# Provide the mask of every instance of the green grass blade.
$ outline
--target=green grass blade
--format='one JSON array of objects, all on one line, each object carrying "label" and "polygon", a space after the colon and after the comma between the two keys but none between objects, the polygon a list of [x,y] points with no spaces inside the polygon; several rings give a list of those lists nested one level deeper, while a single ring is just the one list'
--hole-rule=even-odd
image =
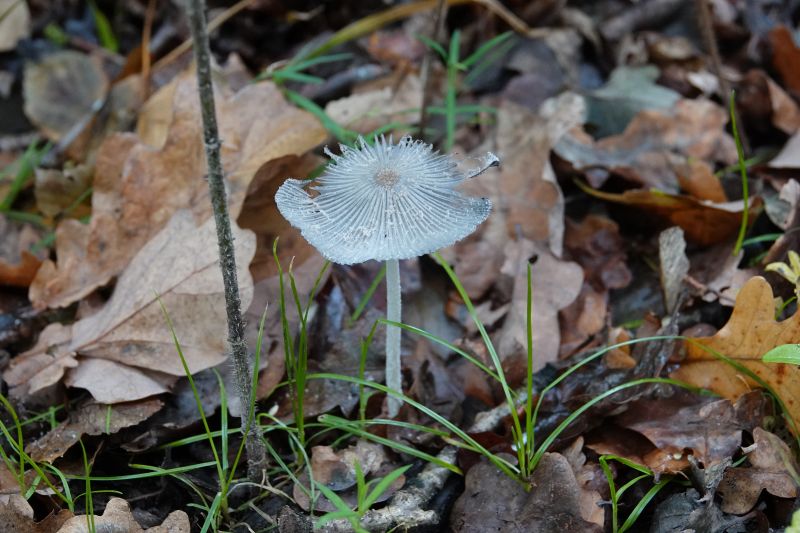
[{"label": "green grass blade", "polygon": [[742,145],[736,120],[735,103],[735,92],[732,90],[729,99],[729,111],[735,143],[737,151],[738,163],[741,179],[743,199],[743,205],[742,218],[738,236],[733,251],[733,255],[737,255],[741,250],[748,228],[749,206],[749,192],[747,174],[747,170]]}]

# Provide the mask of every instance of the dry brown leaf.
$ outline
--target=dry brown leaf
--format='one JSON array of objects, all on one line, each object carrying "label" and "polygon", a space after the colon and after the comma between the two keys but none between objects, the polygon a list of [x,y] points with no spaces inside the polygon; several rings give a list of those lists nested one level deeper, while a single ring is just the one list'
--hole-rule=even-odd
[{"label": "dry brown leaf", "polygon": [[786,87],[796,95],[800,94],[800,73],[796,67],[800,58],[800,48],[795,43],[791,30],[782,25],[778,25],[769,32],[769,40],[772,47],[772,62],[774,67],[780,75]]},{"label": "dry brown leaf", "polygon": [[108,90],[109,83],[98,57],[75,51],[65,50],[48,55],[38,62],[26,65],[24,76],[24,108],[26,116],[49,138],[57,142],[93,112],[96,102],[103,100]]},{"label": "dry brown leaf", "polygon": [[729,116],[723,108],[708,100],[685,100],[680,100],[671,110],[645,110],[638,113],[621,134],[594,141],[584,132],[575,129],[555,146],[555,152],[577,169],[585,172],[588,182],[598,189],[612,173],[618,174],[635,183],[673,193],[678,192],[678,176],[675,170],[691,159],[730,164],[736,160],[735,145],[724,129]]},{"label": "dry brown leaf", "polygon": [[[52,514],[38,522],[34,522],[33,515],[33,511],[21,495],[8,503],[0,503],[0,531],[6,532],[23,533],[51,533],[59,530],[63,524],[74,516],[69,510],[63,509],[56,514]],[[26,512],[29,508],[31,513]]]},{"label": "dry brown leaf", "polygon": [[[637,189],[627,190],[620,194],[603,192],[586,187],[582,187],[584,191],[596,197],[642,210],[653,216],[653,221],[663,226],[675,225],[684,230],[687,240],[705,246],[723,242],[736,235],[741,225],[743,201],[730,202],[722,204],[700,201],[688,196],[668,194],[657,190]],[[759,197],[749,199],[750,221],[754,220],[762,203]]]},{"label": "dry brown leaf", "polygon": [[[77,226],[69,220],[61,224],[56,236],[58,264],[46,261],[31,287],[30,300],[38,307],[62,307],[80,299],[119,275],[139,249],[162,228],[178,209],[191,209],[198,225],[211,215],[206,180],[196,83],[193,73],[189,72],[178,77],[150,99],[151,109],[144,114],[139,125],[140,138],[132,134],[116,134],[108,137],[97,153],[91,223],[87,226]],[[268,82],[250,85],[235,94],[219,87],[217,101],[222,155],[231,215],[235,218],[239,213],[250,183],[258,170],[265,164],[288,155],[301,155],[324,140],[327,134],[316,119],[286,103],[278,89]],[[165,111],[171,118],[167,132],[163,133],[163,123],[153,119]],[[154,147],[151,143],[163,143]]]},{"label": "dry brown leaf", "polygon": [[12,221],[0,214],[0,253],[0,285],[6,285],[20,287],[28,287],[33,280],[45,254],[44,249],[34,254],[30,250],[35,244],[41,240],[42,234],[29,225]]},{"label": "dry brown leaf", "polygon": [[443,255],[455,266],[455,270],[471,298],[479,298],[490,286],[502,260],[504,245],[520,235],[529,240],[544,244],[556,257],[562,254],[564,227],[564,199],[549,160],[552,147],[568,130],[584,121],[585,105],[582,98],[572,93],[565,93],[544,103],[538,116],[525,108],[505,100],[498,110],[497,138],[495,150],[503,162],[498,171],[464,183],[464,189],[471,194],[490,198],[493,205],[493,215],[469,238],[443,251]]},{"label": "dry brown leaf", "polygon": [[[27,386],[29,394],[58,382],[68,367],[78,366],[70,371],[67,383],[88,389],[102,404],[137,400],[164,391],[184,371],[157,299],[161,299],[170,316],[192,373],[217,365],[225,359],[225,309],[221,274],[219,269],[214,219],[209,219],[198,229],[190,212],[178,211],[164,229],[142,248],[119,279],[111,298],[100,310],[68,327],[53,324],[45,330],[37,346],[15,358],[4,376],[11,387]],[[236,243],[236,258],[243,305],[247,307],[252,296],[252,280],[247,267],[255,249],[255,239],[251,232],[234,227],[233,232]],[[76,362],[76,353],[84,357]]]},{"label": "dry brown leaf", "polygon": [[800,370],[795,365],[763,363],[760,358],[772,348],[785,344],[800,343],[800,312],[781,322],[776,322],[773,292],[767,281],[761,277],[752,277],[739,291],[732,314],[727,324],[712,337],[700,337],[685,343],[686,357],[671,377],[699,387],[707,388],[733,401],[759,385],[731,366],[715,357],[704,348],[722,354],[748,369],[770,385],[785,403],[789,414],[795,421],[800,421]]},{"label": "dry brown leaf", "polygon": [[[104,531],[118,533],[190,533],[191,529],[188,515],[183,511],[174,511],[168,515],[161,525],[145,529],[138,524],[132,514],[128,503],[120,498],[111,498],[108,502],[102,516],[94,516],[94,529],[99,532]],[[66,521],[56,533],[90,533],[87,516],[76,516]]]},{"label": "dry brown leaf", "polygon": [[506,320],[497,335],[497,348],[501,358],[507,358],[523,354],[527,345],[527,266],[531,258],[537,258],[531,267],[532,296],[532,329],[534,352],[534,372],[540,370],[548,363],[557,360],[560,343],[558,311],[572,303],[579,294],[583,281],[583,271],[578,264],[557,259],[542,245],[523,239],[516,242],[508,242],[505,251],[505,261],[500,272],[514,279],[511,302]]},{"label": "dry brown leaf", "polygon": [[163,402],[158,399],[152,398],[113,406],[94,403],[87,403],[69,414],[69,418],[37,440],[27,445],[25,449],[35,461],[52,463],[60,457],[84,435],[114,434],[124,428],[135,425],[147,419],[163,407]]},{"label": "dry brown leaf", "polygon": [[422,90],[420,78],[412,74],[403,78],[400,83],[380,88],[372,88],[328,103],[325,108],[327,114],[336,122],[348,128],[361,133],[368,133],[384,125],[394,122],[407,122],[417,117],[418,113],[406,113],[412,109],[419,109],[422,105]]},{"label": "dry brown leaf", "polygon": [[[91,171],[88,165],[83,164],[66,168],[62,170],[35,168],[35,186],[34,190],[37,208],[46,216],[53,217],[63,212],[74,204],[92,186]],[[90,213],[72,212],[72,218],[79,218]]]},{"label": "dry brown leaf", "polygon": [[753,432],[754,446],[748,457],[752,466],[746,468],[742,467],[728,468],[718,489],[723,497],[721,509],[725,512],[740,515],[747,513],[755,506],[763,490],[782,498],[795,498],[798,493],[798,486],[790,473],[797,474],[797,465],[789,448],[779,437],[757,426]]},{"label": "dry brown leaf", "polygon": [[[367,479],[383,477],[397,467],[389,462],[383,446],[361,440],[355,444],[338,452],[328,446],[316,446],[312,448],[311,467],[314,480],[337,492],[342,499],[353,507],[358,504],[356,488],[357,480],[355,465],[358,464]],[[307,512],[310,508],[310,499],[298,483],[294,483],[293,496],[297,504]],[[382,503],[405,484],[405,476],[400,476],[381,496],[377,501]],[[316,501],[315,509],[321,511],[335,511],[336,507],[323,496]],[[308,486],[309,482],[307,472],[303,472],[299,479],[303,486]]]},{"label": "dry brown leaf", "polygon": [[19,41],[30,36],[30,12],[26,1],[14,0],[0,0],[0,38],[0,52],[6,52],[14,49]]},{"label": "dry brown leaf", "polygon": [[468,471],[465,479],[466,489],[456,502],[450,515],[451,530],[460,533],[482,533],[488,531],[499,531],[518,533],[537,531],[558,531],[562,533],[587,533],[603,531],[602,526],[592,521],[597,515],[592,508],[590,515],[583,515],[588,511],[582,504],[582,495],[585,489],[580,485],[568,460],[562,455],[555,453],[545,453],[530,480],[532,489],[527,493],[519,483],[502,472],[484,459]]},{"label": "dry brown leaf", "polygon": [[705,200],[717,203],[724,203],[728,201],[726,194],[722,186],[721,180],[714,175],[713,168],[707,162],[695,159],[691,159],[687,161],[686,165],[677,167],[676,170],[680,187],[685,193],[699,200]]}]

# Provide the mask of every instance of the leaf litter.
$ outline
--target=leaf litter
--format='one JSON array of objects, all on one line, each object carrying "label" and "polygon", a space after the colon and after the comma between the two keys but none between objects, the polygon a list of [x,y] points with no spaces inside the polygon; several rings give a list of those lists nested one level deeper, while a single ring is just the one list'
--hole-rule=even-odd
[{"label": "leaf litter", "polygon": [[[214,75],[222,154],[251,356],[262,314],[266,316],[256,399],[275,465],[256,500],[236,484],[225,512],[210,510],[218,482],[207,466],[214,458],[200,425],[210,423],[227,464],[240,440],[228,417],[241,412],[227,361],[225,304],[206,184],[195,74],[184,57],[166,56],[174,41],[187,37],[180,13],[153,6],[152,57],[141,57],[141,12],[123,7],[112,22],[104,21],[105,1],[89,8],[91,24],[66,11],[46,31],[39,5],[23,3],[0,22],[7,52],[0,60],[0,96],[14,103],[0,132],[2,162],[21,157],[20,132],[31,133],[45,155],[26,179],[14,182],[14,164],[0,174],[0,286],[3,379],[8,387],[0,485],[0,530],[84,532],[90,513],[96,526],[131,531],[194,531],[211,515],[215,530],[304,530],[326,514],[345,511],[310,487],[323,483],[351,510],[363,499],[355,464],[372,488],[398,467],[410,465],[359,517],[366,529],[438,527],[461,531],[618,531],[622,524],[652,531],[738,531],[786,527],[798,497],[796,365],[761,361],[766,351],[799,342],[791,286],[764,268],[796,250],[799,107],[791,17],[785,11],[710,1],[722,64],[678,3],[651,1],[620,15],[611,2],[557,7],[557,17],[524,7],[485,2],[451,7],[434,33],[434,2],[379,11],[368,5],[303,13],[255,4],[233,14],[211,38],[216,53],[238,50]],[[358,132],[368,136],[381,128],[398,138],[410,132],[469,161],[490,149],[502,158],[500,172],[465,183],[464,193],[489,198],[494,212],[473,236],[441,252],[465,289],[461,295],[430,256],[401,267],[408,322],[430,333],[403,333],[404,391],[431,411],[418,411],[407,403],[394,422],[385,421],[384,395],[342,379],[308,380],[303,401],[306,436],[295,429],[296,392],[286,382],[307,346],[307,371],[382,382],[384,326],[375,322],[385,315],[379,269],[373,265],[322,269],[325,261],[279,214],[274,195],[286,178],[307,179],[322,172],[322,146]],[[505,386],[458,353],[503,376],[524,405],[529,335],[532,340],[533,402],[542,401],[532,438],[538,463],[529,478],[517,479],[497,467],[520,468]],[[454,30],[462,30],[458,57],[465,58],[510,25],[518,34],[474,64],[447,64],[424,35],[448,51]],[[744,183],[739,173],[725,83],[736,88],[737,125],[751,142]],[[311,53],[314,36],[343,28],[328,44],[350,55],[333,63]],[[86,468],[91,468],[94,508],[58,499],[58,490],[84,491]],[[158,476],[129,481],[135,463],[180,472],[185,486]],[[256,21],[280,12],[269,39],[254,38]],[[188,382],[161,305],[169,316],[194,381]],[[324,531],[350,531],[352,523],[332,515]],[[473,444],[457,453],[451,445],[465,437],[486,448],[482,455]],[[102,495],[116,475],[124,500]],[[44,42],[67,44],[61,51],[31,52]],[[250,73],[269,67],[272,81],[253,82]],[[109,45],[108,25],[119,33],[120,56]],[[283,61],[299,50],[300,71]],[[528,317],[528,268],[531,274],[531,332]],[[288,311],[280,317],[281,280]],[[746,219],[744,247],[735,242]],[[422,125],[419,107],[432,104]],[[283,281],[273,257],[275,238]]]}]

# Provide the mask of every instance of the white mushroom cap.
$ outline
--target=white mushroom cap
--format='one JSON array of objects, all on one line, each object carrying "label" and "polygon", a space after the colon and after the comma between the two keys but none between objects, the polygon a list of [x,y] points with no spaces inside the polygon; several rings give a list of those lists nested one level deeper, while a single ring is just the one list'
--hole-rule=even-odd
[{"label": "white mushroom cap", "polygon": [[480,166],[472,171],[461,172],[452,158],[433,151],[432,146],[405,136],[396,145],[384,138],[377,139],[373,147],[359,139],[359,148],[341,147],[342,154],[338,156],[326,151],[333,161],[308,194],[304,188],[310,182],[288,178],[276,192],[277,206],[283,215],[325,257],[334,263],[351,264],[372,260],[405,259],[420,256],[450,245],[472,233],[489,215],[492,203],[487,199],[468,197],[455,190],[456,185],[499,163],[499,159],[489,152]]}]

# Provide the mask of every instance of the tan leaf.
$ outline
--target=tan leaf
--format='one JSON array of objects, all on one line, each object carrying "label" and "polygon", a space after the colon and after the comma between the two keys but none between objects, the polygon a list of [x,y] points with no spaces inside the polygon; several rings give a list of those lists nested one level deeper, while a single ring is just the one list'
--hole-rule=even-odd
[{"label": "tan leaf", "polygon": [[[59,263],[46,262],[31,287],[30,297],[36,307],[62,307],[80,299],[119,275],[139,249],[162,228],[178,209],[190,209],[198,224],[210,216],[210,209],[197,94],[194,73],[186,72],[151,98],[150,103],[160,110],[166,97],[170,102],[171,119],[165,135],[161,123],[151,123],[159,113],[146,111],[140,123],[141,138],[131,134],[115,134],[106,139],[97,154],[91,224],[57,232],[56,247]],[[263,165],[288,155],[301,155],[323,141],[327,134],[316,119],[286,103],[278,89],[269,82],[249,85],[234,95],[223,87],[218,89],[217,99],[222,155],[231,214],[234,219],[239,213],[251,180]],[[163,143],[154,147],[149,143]]]},{"label": "tan leaf", "polygon": [[27,2],[23,0],[0,0],[0,52],[6,52],[15,48],[19,40],[30,36],[30,13],[28,7]]},{"label": "tan leaf", "polygon": [[774,317],[775,309],[772,289],[763,277],[752,277],[739,291],[732,314],[727,324],[713,336],[692,339],[697,343],[685,342],[686,357],[677,370],[670,375],[674,378],[701,387],[707,388],[731,400],[735,400],[759,384],[705,350],[702,346],[731,358],[748,369],[770,385],[786,404],[790,415],[795,421],[800,420],[800,369],[794,365],[763,363],[760,358],[769,350],[780,345],[800,342],[800,312],[783,322],[776,322]]},{"label": "tan leaf", "polygon": [[523,354],[527,343],[527,266],[530,259],[535,257],[536,261],[531,267],[532,295],[532,329],[534,352],[534,371],[541,369],[548,363],[557,360],[560,343],[558,311],[566,307],[577,298],[583,283],[583,270],[578,264],[557,259],[543,246],[527,240],[509,242],[506,246],[505,254],[506,260],[500,271],[513,279],[513,288],[510,308],[503,326],[498,334],[498,352],[502,358]]},{"label": "tan leaf", "polygon": [[[72,325],[70,342],[63,342],[68,328],[54,329],[35,348],[15,358],[4,376],[11,387],[40,383],[46,375],[48,384],[54,383],[73,360],[74,354],[101,359],[81,359],[68,379],[68,384],[89,389],[96,399],[106,404],[135,400],[166,390],[166,386],[185,373],[158,302],[159,295],[170,316],[192,373],[217,365],[225,359],[226,321],[222,279],[218,264],[216,233],[213,219],[209,219],[198,229],[190,212],[178,211],[164,229],[142,248],[119,279],[111,297],[102,309]],[[247,267],[255,250],[255,238],[251,232],[234,227],[239,282],[243,306],[247,307],[252,297],[252,280]],[[58,345],[50,339],[57,334]]]},{"label": "tan leaf", "polygon": [[678,178],[675,171],[676,167],[687,163],[690,158],[729,164],[736,161],[735,145],[724,129],[728,115],[726,110],[709,100],[692,100],[684,99],[668,110],[641,110],[628,125],[623,133],[594,141],[585,133],[575,130],[565,137],[556,145],[555,150],[558,155],[572,164],[576,169],[584,171],[590,184],[594,187],[600,187],[612,172],[645,187],[653,187],[672,193],[678,192]]},{"label": "tan leaf", "polygon": [[[493,213],[474,235],[443,251],[445,258],[455,265],[455,270],[471,298],[479,298],[491,284],[493,274],[501,264],[504,245],[520,233],[525,239],[545,244],[557,257],[562,254],[564,227],[564,198],[549,160],[553,145],[570,129],[583,121],[585,110],[583,99],[573,93],[566,93],[544,103],[538,116],[512,102],[504,101],[498,111],[497,146],[489,148],[497,152],[502,160],[499,172],[488,173],[479,179],[467,181],[462,188],[472,195],[488,197],[492,201]],[[471,248],[473,253],[463,253]]]},{"label": "tan leaf", "polygon": [[[188,516],[184,511],[174,511],[168,515],[161,525],[146,529],[139,526],[132,514],[128,503],[120,498],[111,498],[106,506],[102,516],[94,516],[94,530],[99,531],[107,531],[117,533],[190,533],[191,528]],[[89,533],[88,521],[86,516],[76,516],[66,521],[56,533]]]},{"label": "tan leaf", "polygon": [[26,446],[26,451],[35,461],[52,463],[56,459],[60,457],[84,435],[113,434],[124,428],[132,426],[145,420],[154,414],[163,407],[163,403],[160,399],[151,398],[112,406],[92,402],[84,404],[70,414],[68,419],[40,438]]}]

